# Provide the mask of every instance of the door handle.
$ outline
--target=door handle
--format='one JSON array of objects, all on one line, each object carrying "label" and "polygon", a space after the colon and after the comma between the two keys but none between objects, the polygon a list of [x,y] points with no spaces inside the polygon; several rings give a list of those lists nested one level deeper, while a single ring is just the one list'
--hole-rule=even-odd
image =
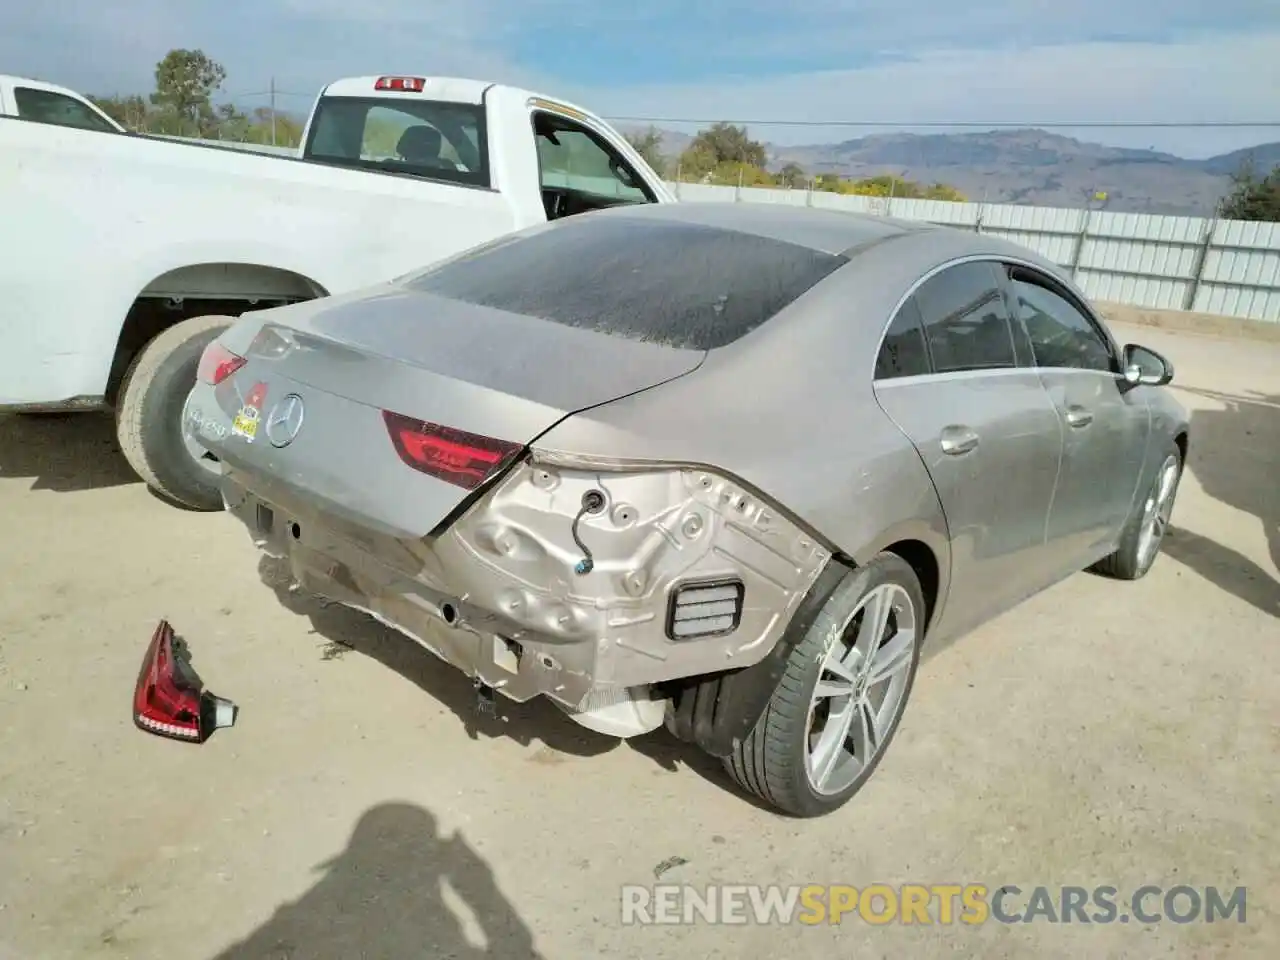
[{"label": "door handle", "polygon": [[942,450],[944,454],[953,456],[968,453],[977,447],[979,443],[979,435],[970,428],[963,426],[948,426],[942,430],[940,441]]},{"label": "door handle", "polygon": [[1093,420],[1093,414],[1085,408],[1077,405],[1072,405],[1067,408],[1066,418],[1069,425],[1076,428],[1081,428],[1089,425]]}]

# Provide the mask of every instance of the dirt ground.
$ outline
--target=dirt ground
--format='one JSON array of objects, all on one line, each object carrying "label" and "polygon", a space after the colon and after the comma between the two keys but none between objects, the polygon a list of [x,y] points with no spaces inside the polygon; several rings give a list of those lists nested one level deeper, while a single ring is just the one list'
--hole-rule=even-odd
[{"label": "dirt ground", "polygon": [[[109,421],[94,416],[0,420],[0,494],[5,572],[0,615],[0,958],[377,958],[647,956],[744,958],[978,954],[988,957],[1280,956],[1280,684],[1280,347],[1140,329],[1117,331],[1165,352],[1177,366],[1180,397],[1194,411],[1191,461],[1165,552],[1146,581],[1128,585],[1081,573],[925,662],[899,737],[871,783],[848,808],[819,822],[774,817],[733,792],[718,767],[659,732],[626,745],[584,732],[547,705],[506,706],[504,722],[478,722],[468,681],[394,633],[342,608],[321,607],[275,587],[241,528],[224,516],[185,514],[150,497],[114,452]],[[679,857],[662,882],[1035,885],[1248,887],[1245,923],[885,925],[621,927],[620,885],[653,883],[656,865]],[[206,685],[240,704],[240,721],[199,747],[162,740],[132,727],[129,698],[147,638],[162,615],[187,637]]]}]

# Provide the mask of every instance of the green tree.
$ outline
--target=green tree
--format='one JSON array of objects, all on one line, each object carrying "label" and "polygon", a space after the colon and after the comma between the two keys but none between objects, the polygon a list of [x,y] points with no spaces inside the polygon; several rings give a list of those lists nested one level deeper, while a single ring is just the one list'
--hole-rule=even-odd
[{"label": "green tree", "polygon": [[777,175],[777,182],[782,185],[793,188],[803,185],[805,182],[805,171],[797,164],[793,162],[788,162],[781,169]]},{"label": "green tree", "polygon": [[[301,144],[303,125],[297,118],[277,110],[274,117],[275,144],[295,147]],[[257,143],[269,144],[273,142],[272,135],[273,122],[272,111],[269,107],[257,107],[252,111],[251,123],[245,139]]]},{"label": "green tree", "polygon": [[221,86],[226,77],[225,69],[201,50],[173,49],[157,65],[155,70],[156,90],[151,96],[151,102],[176,121],[177,129],[171,132],[204,134],[217,130],[218,120],[211,102],[213,93]]},{"label": "green tree", "polygon": [[724,184],[770,185],[775,182],[772,176],[764,171],[767,155],[763,144],[749,138],[746,128],[720,122],[699,132],[679,158],[679,175],[683,180],[702,181]]},{"label": "green tree", "polygon": [[956,202],[966,202],[966,196],[953,186],[939,182],[935,182],[925,189],[922,195],[925,199],[940,200]]},{"label": "green tree", "polygon": [[651,168],[661,176],[665,176],[667,162],[662,150],[663,137],[661,132],[651,125],[644,133],[635,133],[627,134],[626,138],[630,144],[641,156]]},{"label": "green tree", "polygon": [[104,97],[88,96],[89,100],[110,117],[115,120],[127,129],[135,131],[146,131],[149,122],[150,107],[143,97],[136,95],[123,97],[118,96]]},{"label": "green tree", "polygon": [[1251,159],[1245,161],[1232,177],[1232,188],[1221,200],[1218,207],[1218,216],[1226,219],[1256,221],[1280,221],[1280,164],[1263,176],[1259,176]]},{"label": "green tree", "polygon": [[689,151],[703,152],[713,157],[715,164],[726,163],[746,164],[761,168],[765,166],[768,157],[763,144],[750,138],[746,128],[720,121],[709,128],[699,131],[690,145]]}]

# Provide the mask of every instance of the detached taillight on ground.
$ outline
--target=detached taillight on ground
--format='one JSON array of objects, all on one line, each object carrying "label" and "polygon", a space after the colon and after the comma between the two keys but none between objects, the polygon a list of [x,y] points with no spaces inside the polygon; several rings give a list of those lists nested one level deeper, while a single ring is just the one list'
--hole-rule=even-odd
[{"label": "detached taillight on ground", "polygon": [[133,705],[134,721],[140,729],[165,737],[199,743],[207,739],[215,728],[234,725],[237,709],[233,703],[205,692],[201,681],[191,665],[189,653],[168,622],[161,619],[147,648],[135,688]]},{"label": "detached taillight on ground", "polygon": [[205,383],[216,386],[225,380],[246,364],[247,360],[231,351],[215,340],[207,346],[201,356],[197,372],[198,379]]},{"label": "detached taillight on ground", "polygon": [[405,464],[421,472],[465,489],[473,489],[509,464],[521,451],[522,445],[479,435],[419,420],[384,410],[383,415],[397,453]]}]

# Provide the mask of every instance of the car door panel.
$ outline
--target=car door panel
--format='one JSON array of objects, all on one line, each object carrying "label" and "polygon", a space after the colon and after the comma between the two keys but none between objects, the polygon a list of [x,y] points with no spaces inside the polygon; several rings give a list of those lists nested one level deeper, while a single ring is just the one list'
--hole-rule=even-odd
[{"label": "car door panel", "polygon": [[1112,549],[1130,512],[1145,451],[1149,414],[1143,398],[1119,392],[1115,378],[1089,371],[1041,370],[1042,381],[1064,422],[1063,461],[1047,534],[1050,545],[1061,552],[1064,565],[1085,566]]},{"label": "car door panel", "polygon": [[1131,511],[1149,433],[1149,411],[1140,391],[1124,391],[1112,345],[1082,306],[1052,279],[1024,267],[1010,268],[1010,289],[1017,319],[1028,331],[1040,378],[1062,422],[1063,459],[1046,532],[1047,542],[1064,572],[1088,565],[1112,550]]},{"label": "car door panel", "polygon": [[[946,633],[976,625],[1044,586],[1051,576],[1051,559],[1044,550],[1046,525],[1057,479],[1062,447],[1062,422],[1035,369],[1017,366],[1006,304],[995,264],[969,260],[930,278],[903,306],[888,329],[881,351],[889,359],[877,361],[876,395],[881,407],[916,447],[938,492],[952,544],[951,583],[945,611]],[[929,364],[922,374],[913,329],[918,324]]]},{"label": "car door panel", "polygon": [[955,375],[893,381],[877,386],[879,404],[916,446],[935,486],[945,516],[952,545],[951,591],[947,601],[947,621],[973,625],[999,612],[1042,586],[1052,575],[1044,554],[1045,528],[1059,468],[1062,428],[1056,411],[1034,371],[1022,370],[973,376]]}]

